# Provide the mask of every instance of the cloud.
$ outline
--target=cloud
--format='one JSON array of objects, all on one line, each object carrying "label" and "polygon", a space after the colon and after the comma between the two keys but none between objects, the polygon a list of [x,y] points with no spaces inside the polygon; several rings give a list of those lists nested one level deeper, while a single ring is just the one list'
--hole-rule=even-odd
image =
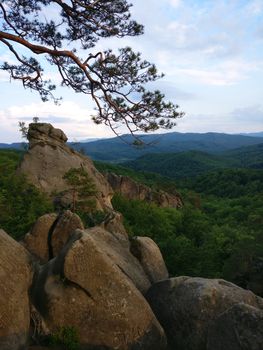
[{"label": "cloud", "polygon": [[231,133],[235,134],[239,133],[258,132],[263,130],[263,112],[262,107],[256,106],[252,107],[242,108],[236,110],[230,113],[222,114],[191,114],[187,115],[187,117],[177,120],[177,126],[176,131],[183,132],[214,132]]},{"label": "cloud", "polygon": [[10,76],[7,72],[0,70],[0,82],[6,82],[10,81]]},{"label": "cloud", "polygon": [[[198,69],[190,68],[181,68],[177,69],[177,73],[187,76],[204,84],[221,86],[230,85],[236,84],[242,80],[247,79],[250,75],[250,73],[256,71],[261,68],[263,62],[247,62],[240,60],[230,60],[222,63],[216,64],[209,68],[202,68]],[[175,72],[176,75],[176,69]]]},{"label": "cloud", "polygon": [[181,0],[171,0],[169,1],[172,6],[176,8],[180,6],[181,4]]},{"label": "cloud", "polygon": [[32,117],[39,117],[40,121],[52,123],[55,127],[61,128],[66,133],[70,140],[87,138],[92,137],[108,137],[113,136],[109,129],[103,125],[98,126],[92,122],[91,117],[94,113],[94,111],[84,108],[72,101],[64,101],[59,107],[50,102],[44,103],[41,102],[37,103],[33,103],[26,105],[13,106],[4,110],[0,110],[1,138],[0,142],[12,142],[16,140],[19,141],[21,137],[20,137],[18,129],[18,121],[32,121]]},{"label": "cloud", "polygon": [[263,12],[263,4],[262,0],[253,0],[255,1],[250,1],[247,7],[247,10],[250,14],[255,15],[261,15]]},{"label": "cloud", "polygon": [[238,108],[231,112],[231,115],[235,120],[240,121],[247,121],[247,122],[252,124],[256,123],[260,125],[261,125],[261,130],[263,130],[263,106],[261,105],[254,105],[246,107]]},{"label": "cloud", "polygon": [[197,98],[197,94],[196,94],[192,92],[182,90],[177,87],[175,82],[168,80],[164,79],[156,81],[157,82],[152,83],[149,87],[151,90],[155,90],[159,89],[162,93],[164,93],[166,99],[170,100],[178,104],[178,100],[183,101],[194,100]]}]

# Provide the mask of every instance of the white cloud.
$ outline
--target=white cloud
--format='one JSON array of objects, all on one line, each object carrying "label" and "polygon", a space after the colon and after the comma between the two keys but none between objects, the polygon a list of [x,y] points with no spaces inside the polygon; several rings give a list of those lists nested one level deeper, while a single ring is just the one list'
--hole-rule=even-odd
[{"label": "white cloud", "polygon": [[170,4],[174,7],[176,8],[180,6],[181,4],[181,0],[169,0]]},{"label": "white cloud", "polygon": [[6,82],[10,81],[10,75],[7,73],[9,72],[3,71],[0,70],[0,82]]},{"label": "white cloud", "polygon": [[182,75],[187,76],[201,83],[209,85],[216,85],[220,86],[237,84],[237,83],[248,78],[252,72],[262,69],[262,62],[247,62],[240,60],[229,60],[222,63],[216,64],[209,68],[184,68],[184,67],[176,69],[174,72],[175,75],[181,74]]},{"label": "white cloud", "polygon": [[261,125],[261,130],[263,130],[263,106],[258,104],[259,105],[255,105],[239,108],[238,108],[231,112],[231,116],[236,120],[241,121],[247,121],[250,123],[257,123]]},{"label": "white cloud", "polygon": [[1,138],[0,142],[9,142],[20,139],[18,129],[18,122],[23,121],[30,122],[33,117],[39,117],[40,121],[52,123],[55,127],[61,128],[67,135],[70,140],[77,139],[81,139],[91,137],[108,137],[113,136],[109,129],[105,125],[97,126],[92,122],[91,117],[94,112],[79,106],[79,105],[72,101],[64,101],[60,106],[56,106],[52,102],[42,103],[42,102],[10,107],[4,110],[0,110]]},{"label": "white cloud", "polygon": [[228,114],[191,114],[186,117],[188,118],[182,118],[177,121],[177,131],[182,132],[198,132],[202,133],[207,132],[214,132],[231,133],[235,134],[239,133],[258,132],[263,130],[263,110],[258,106],[253,106],[251,107],[241,108],[234,111]]},{"label": "white cloud", "polygon": [[263,4],[262,0],[253,0],[255,1],[250,1],[248,5],[248,9],[247,7],[248,12],[252,14],[253,15],[259,15],[263,13]]}]

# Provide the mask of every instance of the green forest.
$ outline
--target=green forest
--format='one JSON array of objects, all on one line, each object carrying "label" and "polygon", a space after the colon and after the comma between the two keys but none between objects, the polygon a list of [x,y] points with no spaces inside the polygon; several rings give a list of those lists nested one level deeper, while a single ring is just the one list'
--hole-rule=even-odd
[{"label": "green forest", "polygon": [[155,240],[160,247],[171,275],[175,276],[184,275],[209,277],[210,278],[218,277],[226,279],[246,288],[251,288],[259,294],[263,293],[262,287],[263,241],[262,229],[263,225],[263,170],[237,168],[229,169],[219,169],[212,172],[207,172],[203,175],[176,180],[153,173],[141,172],[115,165],[96,162],[97,168],[103,172],[109,171],[122,175],[126,175],[153,188],[159,188],[172,193],[180,193],[184,202],[183,209],[159,208],[155,205],[139,201],[129,201],[119,195],[115,195],[113,202],[114,207],[123,214],[126,227],[131,235],[142,235],[149,236]]},{"label": "green forest", "polygon": [[[113,208],[123,214],[125,225],[131,237],[138,235],[143,236],[148,236],[154,239],[161,249],[170,274],[174,276],[183,275],[224,278],[246,288],[251,288],[261,295],[263,294],[261,283],[262,279],[263,249],[263,171],[259,169],[249,169],[239,168],[225,169],[221,168],[198,176],[177,179],[164,177],[159,174],[140,172],[122,166],[98,162],[94,162],[100,172],[113,172],[117,174],[126,175],[155,189],[160,189],[173,193],[180,192],[184,205],[182,209],[166,208],[160,208],[155,205],[136,200],[128,200],[117,194],[113,198]],[[17,175],[15,170],[23,155],[22,152],[11,150],[0,150],[0,217],[1,227],[16,239],[21,239],[38,217],[43,214],[54,210],[48,199],[22,177]]]},{"label": "green forest", "polygon": [[29,184],[23,176],[16,174],[16,169],[23,155],[23,152],[11,150],[0,150],[0,227],[2,228],[16,239],[21,239],[29,230],[38,217],[43,214],[52,211],[53,207],[49,200],[33,186]]}]

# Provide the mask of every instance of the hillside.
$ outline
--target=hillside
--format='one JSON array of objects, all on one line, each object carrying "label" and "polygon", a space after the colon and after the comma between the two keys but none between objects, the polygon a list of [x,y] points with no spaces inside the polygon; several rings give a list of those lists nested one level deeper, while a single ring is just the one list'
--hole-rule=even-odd
[{"label": "hillside", "polygon": [[[141,135],[140,138],[144,144],[140,146],[133,145],[135,139],[130,135],[126,135],[121,139],[117,137],[113,138],[86,142],[70,142],[69,146],[86,154],[95,160],[117,163],[126,162],[140,157],[146,154],[159,153],[175,153],[191,151],[198,151],[211,154],[219,154],[223,152],[249,146],[257,145],[263,142],[263,137],[256,137],[241,135],[235,135],[219,133],[184,133],[172,132],[172,133],[149,135]],[[22,149],[22,143],[5,144],[0,143],[0,148]]]},{"label": "hillside", "polygon": [[177,132],[158,135],[143,135],[139,138],[146,144],[140,147],[131,145],[134,140],[129,136],[124,137],[125,141],[131,144],[127,144],[118,138],[106,139],[88,143],[82,143],[73,147],[81,149],[94,159],[104,161],[117,162],[119,163],[138,158],[146,154],[157,153],[175,153],[193,150],[203,152],[214,154],[242,147],[256,145],[263,142],[263,138],[258,137],[258,138],[246,136],[215,133],[198,134],[196,133],[175,133]]},{"label": "hillside", "polygon": [[97,162],[96,165],[100,170],[105,172],[109,171],[124,175],[128,175],[135,179],[153,187],[158,187],[170,191],[177,189],[182,196],[185,205],[181,210],[177,211],[150,206],[139,201],[128,200],[120,196],[115,196],[113,200],[114,207],[123,214],[126,226],[131,234],[136,236],[143,232],[153,238],[161,248],[170,271],[174,274],[180,274],[210,277],[214,276],[226,278],[244,287],[257,287],[257,293],[263,293],[260,283],[256,282],[258,278],[261,279],[261,273],[256,269],[259,257],[262,257],[263,250],[261,230],[263,214],[263,204],[262,200],[263,188],[263,171],[255,169],[222,169],[202,174],[194,178],[186,177],[178,181],[166,178],[160,175],[137,171],[120,166]]},{"label": "hillside", "polygon": [[238,166],[244,168],[248,168],[263,169],[263,143],[261,143],[256,145],[239,148],[231,151],[226,152],[222,155],[227,157],[228,159],[233,161],[235,160]]},{"label": "hillside", "polygon": [[197,176],[203,173],[217,169],[231,167],[232,164],[230,160],[220,156],[196,151],[186,151],[188,152],[174,153],[147,154],[137,159],[129,162],[123,163],[123,165],[138,171],[142,171],[158,173],[158,174],[172,178],[181,178],[188,177]]},{"label": "hillside", "polygon": [[165,176],[178,179],[188,177],[193,177],[215,170],[231,168],[246,168],[263,169],[263,142],[261,144],[239,148],[233,150],[229,150],[219,154],[213,154],[196,151],[192,151],[177,153],[163,153],[161,154],[157,153],[144,155],[135,160],[123,163],[123,165],[138,171],[143,171],[156,173]]}]

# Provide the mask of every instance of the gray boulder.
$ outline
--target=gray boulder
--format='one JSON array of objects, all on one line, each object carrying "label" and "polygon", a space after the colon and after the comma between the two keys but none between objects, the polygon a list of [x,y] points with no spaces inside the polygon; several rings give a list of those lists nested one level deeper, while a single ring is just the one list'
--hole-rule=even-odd
[{"label": "gray boulder", "polygon": [[230,308],[220,315],[218,317],[209,328],[207,350],[224,350],[228,349],[235,350],[262,350],[263,344],[263,310],[254,307],[243,303],[239,303]]},{"label": "gray boulder", "polygon": [[186,277],[179,277],[159,282],[152,286],[146,296],[156,316],[164,328],[170,345],[172,349],[189,350],[206,350],[209,327],[218,316],[236,304],[240,303],[244,303],[259,309],[263,307],[263,299],[250,292],[224,280]]}]

